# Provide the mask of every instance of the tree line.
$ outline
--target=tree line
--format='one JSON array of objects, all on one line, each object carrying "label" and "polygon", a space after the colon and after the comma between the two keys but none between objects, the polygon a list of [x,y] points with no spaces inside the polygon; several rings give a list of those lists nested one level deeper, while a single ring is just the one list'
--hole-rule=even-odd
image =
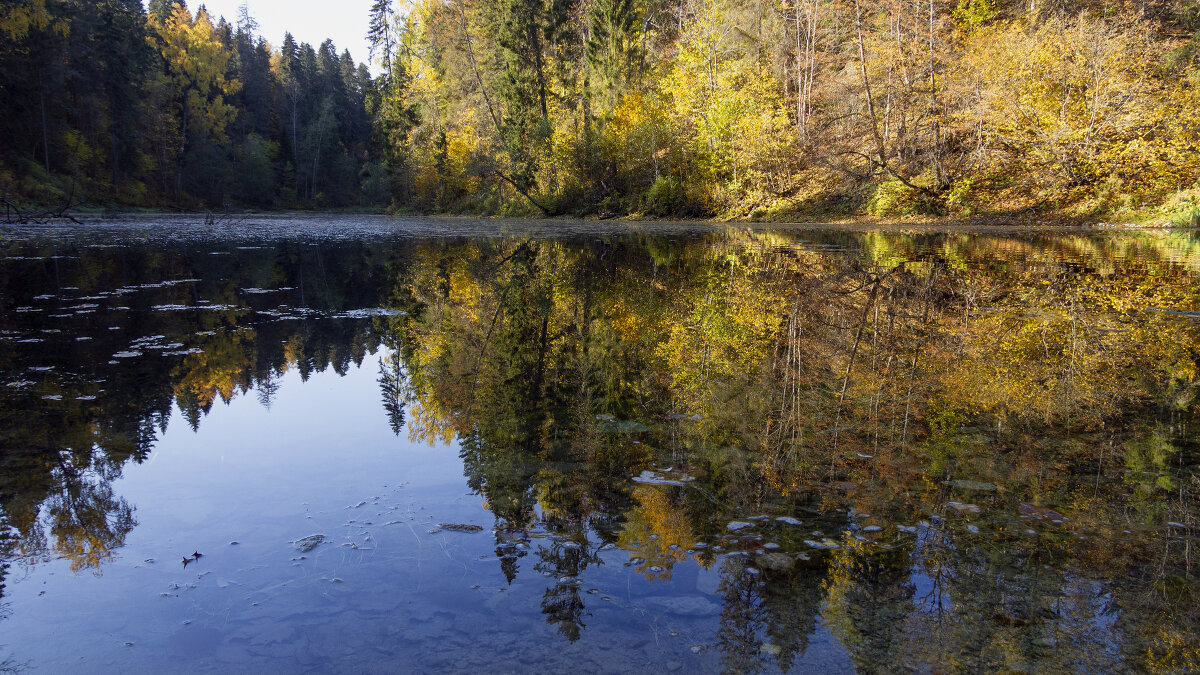
[{"label": "tree line", "polygon": [[48,202],[81,189],[94,201],[152,205],[235,205],[287,207],[389,206],[430,212],[747,217],[952,215],[1049,211],[1080,218],[1165,216],[1190,222],[1200,215],[1200,62],[1200,5],[1193,0],[1061,0],[616,0],[375,0],[367,19],[376,75],[327,41],[315,48],[286,36],[278,48],[265,41],[244,9],[233,24],[177,2],[124,0],[17,0],[0,9],[0,134],[11,140],[0,149],[5,194]]},{"label": "tree line", "polygon": [[400,94],[419,113],[402,146],[416,202],[434,208],[543,210],[762,217],[853,213],[970,215],[979,212],[1047,208],[1079,215],[1191,206],[1200,165],[1197,161],[1197,5],[1189,0],[1142,2],[952,0],[418,0],[401,20],[406,83]]},{"label": "tree line", "polygon": [[20,0],[0,6],[0,138],[0,185],[7,200],[49,203],[72,199],[137,206],[353,207],[386,205],[390,199],[374,115],[382,96],[368,68],[327,40],[315,47],[286,34],[277,47],[268,43],[244,5],[234,23],[210,15],[202,4],[193,13],[184,2],[125,0]]}]

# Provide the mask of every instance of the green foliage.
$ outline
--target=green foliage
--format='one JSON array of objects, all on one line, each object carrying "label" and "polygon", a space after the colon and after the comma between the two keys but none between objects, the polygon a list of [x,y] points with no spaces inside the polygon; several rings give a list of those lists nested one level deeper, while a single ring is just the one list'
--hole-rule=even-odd
[{"label": "green foliage", "polygon": [[1200,227],[1200,198],[1193,196],[1180,201],[1175,207],[1169,218],[1172,225],[1180,227]]},{"label": "green foliage", "polygon": [[170,0],[153,0],[147,10],[139,0],[22,0],[0,10],[0,137],[30,139],[26,142],[0,144],[0,166],[23,176],[15,183],[26,198],[45,205],[60,205],[67,196],[140,205],[311,205],[321,192],[329,205],[384,204],[373,190],[367,200],[358,183],[361,167],[386,153],[373,144],[368,99],[378,86],[367,70],[326,42],[317,49],[286,37],[278,52],[256,33],[257,23],[244,12],[235,25]]},{"label": "green foliage", "polygon": [[[925,188],[917,184],[909,185],[892,176],[875,186],[874,192],[867,204],[868,213],[878,216],[934,215],[942,213],[943,206],[939,199]],[[965,198],[962,181],[949,192],[957,200]]]},{"label": "green foliage", "polygon": [[944,196],[945,204],[949,211],[955,214],[965,216],[973,215],[976,209],[974,202],[976,197],[977,181],[974,177],[965,177],[953,183]]},{"label": "green foliage", "polygon": [[664,216],[679,213],[686,207],[686,196],[681,182],[673,176],[661,176],[652,184],[643,197],[642,210],[647,213],[658,216]]},{"label": "green foliage", "polygon": [[255,133],[251,133],[243,144],[241,161],[238,167],[239,178],[235,193],[239,200],[258,206],[269,206],[273,204],[276,194],[275,161],[279,153],[279,146],[277,142],[267,140]]}]

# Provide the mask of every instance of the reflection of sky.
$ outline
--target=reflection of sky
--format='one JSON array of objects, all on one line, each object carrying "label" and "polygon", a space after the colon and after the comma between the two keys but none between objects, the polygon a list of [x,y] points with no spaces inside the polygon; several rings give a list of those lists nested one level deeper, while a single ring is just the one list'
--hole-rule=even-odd
[{"label": "reflection of sky", "polygon": [[[304,503],[312,510],[329,510],[375,496],[403,482],[413,489],[462,487],[462,468],[455,449],[424,447],[408,442],[406,430],[397,437],[390,431],[375,381],[378,357],[367,356],[363,365],[341,378],[331,371],[314,374],[303,387],[297,369],[286,374],[268,413],[252,393],[238,396],[227,406],[218,401],[194,434],[176,409],[166,433],[144,466],[129,469],[118,489],[133,503],[164,503],[164,508],[152,515],[139,506],[139,533],[157,526],[175,529],[185,538],[189,527],[214,528],[211,519],[230,519],[229,530],[221,539],[243,539],[236,517],[250,509],[263,516],[295,514]],[[309,523],[295,522],[292,528],[310,529]],[[298,537],[312,532],[293,532]]]},{"label": "reflection of sky", "polygon": [[[651,581],[626,564],[632,555],[620,549],[602,550],[576,581],[542,569],[540,553],[559,547],[537,529],[510,585],[496,557],[491,515],[467,489],[456,447],[422,447],[390,432],[376,381],[379,356],[369,356],[342,378],[329,369],[302,383],[296,370],[286,374],[268,412],[251,392],[214,406],[194,433],[177,409],[145,464],[127,464],[114,490],[134,507],[137,526],[98,574],[73,574],[64,560],[11,571],[4,599],[11,613],[0,621],[0,655],[48,672],[147,671],[338,670],[356,671],[392,662],[399,669],[521,671],[534,665],[554,672],[575,669],[581,664],[608,664],[619,672],[687,664],[689,671],[718,669],[720,654],[714,643],[720,606],[718,566],[703,570],[691,559],[674,566],[671,582]],[[543,613],[544,597],[551,590],[583,601],[581,638],[569,643]],[[843,649],[821,629],[796,665],[834,673],[849,669]],[[486,528],[481,533],[430,532],[438,522],[474,523]],[[329,539],[306,555],[292,547],[291,540],[322,533]],[[197,550],[205,555],[184,568],[180,558]]]}]

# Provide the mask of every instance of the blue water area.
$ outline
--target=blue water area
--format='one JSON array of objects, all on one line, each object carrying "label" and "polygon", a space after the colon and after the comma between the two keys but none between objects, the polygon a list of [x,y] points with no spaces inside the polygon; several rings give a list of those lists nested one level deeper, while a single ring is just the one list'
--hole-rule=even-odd
[{"label": "blue water area", "polygon": [[1187,671],[1200,657],[1196,576],[1190,558],[1197,518],[1196,434],[1200,249],[1192,233],[765,229],[687,224],[249,216],[215,231],[185,217],[6,229],[0,256],[0,667],[29,672],[855,672],[1048,672]]}]

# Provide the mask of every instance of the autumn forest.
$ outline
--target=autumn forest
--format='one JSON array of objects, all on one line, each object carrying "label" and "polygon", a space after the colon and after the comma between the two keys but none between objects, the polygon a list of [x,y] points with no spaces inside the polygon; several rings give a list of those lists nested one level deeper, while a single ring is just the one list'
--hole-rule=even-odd
[{"label": "autumn forest", "polygon": [[12,0],[0,6],[0,191],[8,210],[59,204],[117,208],[337,208],[455,213],[797,219],[1006,216],[1194,222],[1200,215],[1200,153],[1195,151],[1200,120],[1200,6],[1191,0],[1037,2],[992,0],[377,0],[363,22],[369,29],[371,64],[359,63],[328,40],[316,46],[262,33],[246,8],[236,17],[211,16],[201,3],[129,0]]}]

